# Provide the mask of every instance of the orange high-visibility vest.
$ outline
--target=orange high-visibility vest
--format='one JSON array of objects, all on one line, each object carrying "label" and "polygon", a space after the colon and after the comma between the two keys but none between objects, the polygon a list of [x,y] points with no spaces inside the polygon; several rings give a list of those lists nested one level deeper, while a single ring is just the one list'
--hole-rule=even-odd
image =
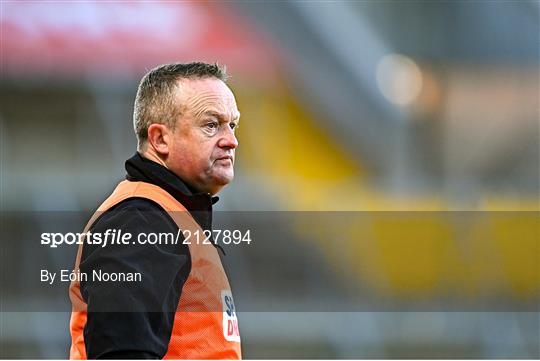
[{"label": "orange high-visibility vest", "polygon": [[[188,245],[191,259],[191,269],[188,277],[184,284],[174,319],[172,333],[164,359],[241,359],[241,346],[235,310],[231,311],[232,295],[227,277],[216,249],[212,244],[193,241]],[[149,199],[157,203],[170,215],[181,230],[190,230],[192,235],[196,231],[203,232],[184,206],[162,188],[145,182],[122,181],[92,216],[85,229],[87,232],[100,214],[126,199],[136,197]],[[84,338],[84,329],[87,319],[87,306],[80,292],[80,283],[75,281],[70,284],[70,297],[72,304],[72,313],[70,323],[70,330],[72,341],[70,352],[70,359],[87,359]],[[78,271],[82,252],[82,244],[78,250],[74,271]]]}]

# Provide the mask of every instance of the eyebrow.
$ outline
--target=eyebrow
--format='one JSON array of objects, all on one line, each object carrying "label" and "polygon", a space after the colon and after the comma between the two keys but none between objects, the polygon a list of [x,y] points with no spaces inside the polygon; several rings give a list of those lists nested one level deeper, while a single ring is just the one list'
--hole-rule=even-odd
[{"label": "eyebrow", "polygon": [[[221,121],[225,121],[226,117],[225,118],[224,114],[214,111],[207,111],[203,113],[203,117],[205,115],[209,115],[213,116],[217,118]],[[240,119],[240,114],[238,111],[238,116],[232,119],[232,122],[239,123]]]}]

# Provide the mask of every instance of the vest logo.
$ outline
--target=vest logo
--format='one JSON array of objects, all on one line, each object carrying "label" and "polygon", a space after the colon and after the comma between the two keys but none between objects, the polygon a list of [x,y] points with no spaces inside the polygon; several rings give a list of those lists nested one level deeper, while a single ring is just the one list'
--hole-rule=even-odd
[{"label": "vest logo", "polygon": [[224,338],[228,341],[236,342],[240,342],[240,335],[238,325],[238,321],[231,291],[229,290],[221,290],[221,297],[223,313],[223,330]]}]

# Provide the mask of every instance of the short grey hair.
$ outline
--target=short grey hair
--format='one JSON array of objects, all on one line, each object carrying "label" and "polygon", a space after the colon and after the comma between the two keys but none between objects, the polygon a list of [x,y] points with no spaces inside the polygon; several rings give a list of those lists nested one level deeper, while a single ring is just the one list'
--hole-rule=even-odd
[{"label": "short grey hair", "polygon": [[175,93],[179,79],[215,78],[226,82],[228,78],[225,67],[217,64],[212,64],[201,62],[192,62],[190,63],[174,63],[161,65],[149,71],[142,79],[139,85],[135,101],[133,120],[139,148],[145,143],[148,137],[148,129],[150,125],[155,123],[164,124],[174,130],[177,118],[181,115],[182,106],[177,104],[175,100]]}]

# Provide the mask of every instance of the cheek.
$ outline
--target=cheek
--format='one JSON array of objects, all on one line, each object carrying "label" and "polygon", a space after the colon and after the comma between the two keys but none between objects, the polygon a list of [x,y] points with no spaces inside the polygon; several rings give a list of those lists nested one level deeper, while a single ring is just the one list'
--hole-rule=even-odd
[{"label": "cheek", "polygon": [[212,148],[208,142],[205,142],[200,140],[189,142],[183,142],[176,144],[175,149],[171,153],[171,160],[176,164],[187,169],[208,168],[212,162]]},{"label": "cheek", "polygon": [[204,139],[206,140],[200,141],[196,146],[196,150],[195,148],[196,153],[201,160],[210,161],[210,163],[215,156],[216,156],[215,151],[217,147],[216,146],[216,140],[212,139]]}]

